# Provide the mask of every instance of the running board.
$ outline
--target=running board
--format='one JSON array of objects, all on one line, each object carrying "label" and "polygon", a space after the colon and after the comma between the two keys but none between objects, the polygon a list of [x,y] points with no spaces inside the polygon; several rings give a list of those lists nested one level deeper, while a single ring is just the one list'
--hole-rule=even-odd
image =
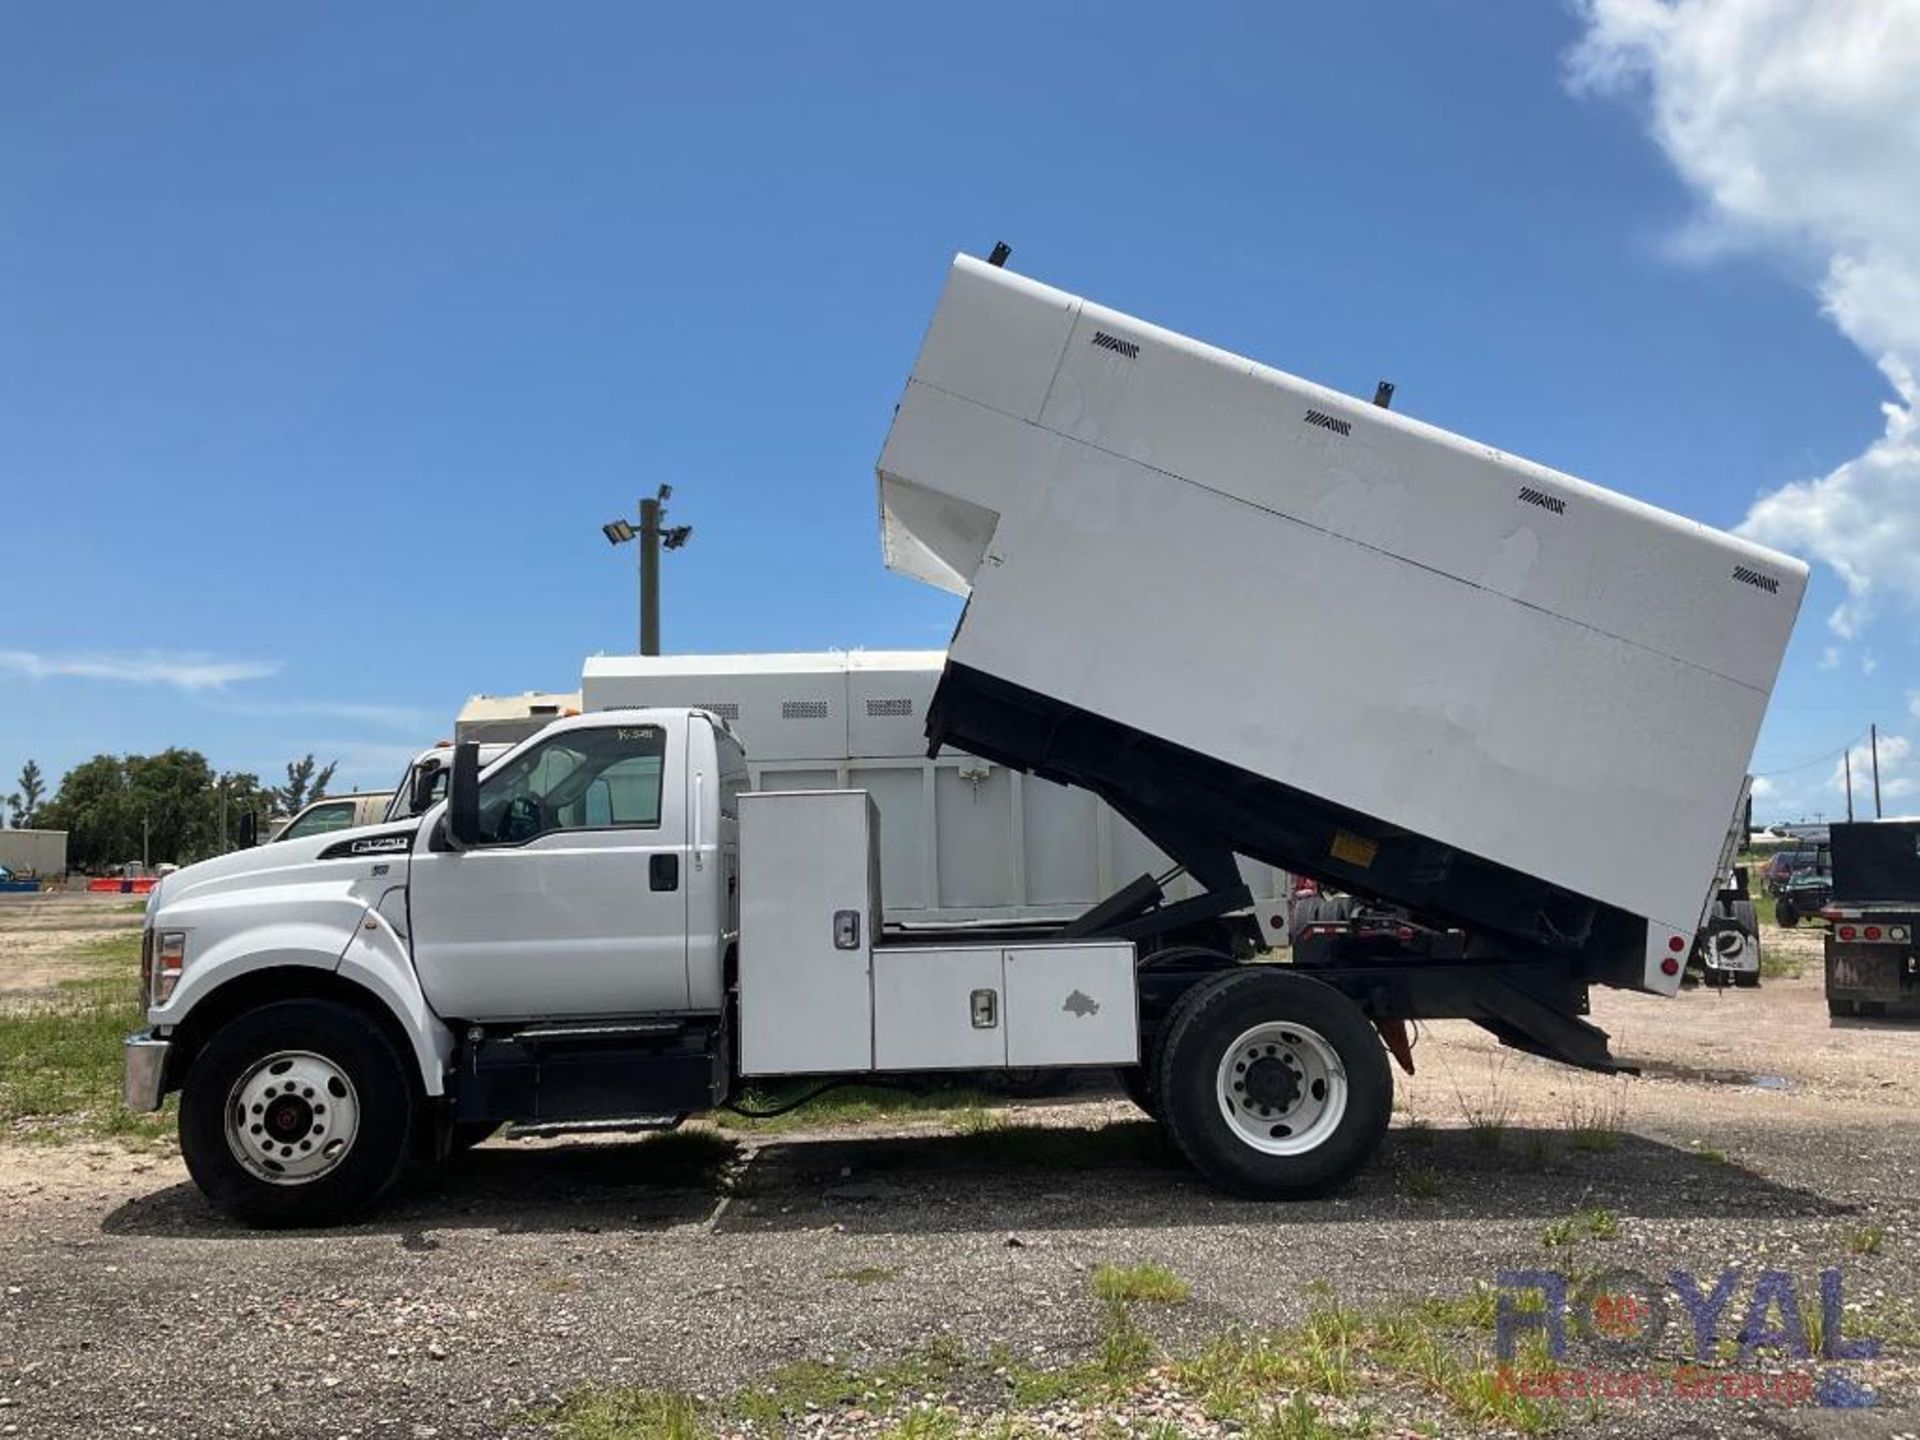
[{"label": "running board", "polygon": [[632,1038],[675,1034],[684,1028],[686,1021],[679,1019],[611,1023],[551,1024],[509,1032],[512,1038],[523,1043],[584,1041],[614,1038]]},{"label": "running board", "polygon": [[585,1135],[667,1131],[677,1128],[685,1118],[685,1113],[631,1116],[623,1118],[554,1122],[532,1122],[510,1125],[504,1133],[508,1140],[544,1138],[572,1135]]}]

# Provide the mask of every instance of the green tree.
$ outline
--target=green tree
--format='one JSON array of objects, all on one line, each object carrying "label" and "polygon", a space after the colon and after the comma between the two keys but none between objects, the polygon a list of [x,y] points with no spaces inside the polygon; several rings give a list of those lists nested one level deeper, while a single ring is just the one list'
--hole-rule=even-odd
[{"label": "green tree", "polygon": [[25,762],[17,781],[19,787],[18,796],[8,796],[8,807],[14,811],[12,823],[17,828],[33,827],[41,800],[45,793],[44,777],[36,761],[30,758]]},{"label": "green tree", "polygon": [[63,776],[54,800],[45,807],[42,822],[48,827],[68,831],[70,864],[85,870],[119,862],[138,854],[139,822],[131,809],[126,768],[121,757],[100,754],[76,766]]},{"label": "green tree", "polygon": [[337,768],[337,761],[316,770],[315,757],[310,753],[295,762],[289,762],[286,768],[287,784],[270,792],[282,812],[290,817],[316,799],[322,798]]},{"label": "green tree", "polygon": [[210,801],[212,809],[211,824],[218,841],[214,848],[217,853],[222,853],[236,845],[242,814],[253,813],[263,839],[267,831],[266,821],[275,811],[277,801],[272,790],[262,785],[257,776],[250,772],[224,772],[218,777]]}]

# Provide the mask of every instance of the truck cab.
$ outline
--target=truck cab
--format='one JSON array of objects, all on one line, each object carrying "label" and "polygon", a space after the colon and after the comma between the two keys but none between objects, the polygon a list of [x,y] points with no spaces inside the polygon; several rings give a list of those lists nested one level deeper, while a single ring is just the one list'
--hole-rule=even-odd
[{"label": "truck cab", "polygon": [[726,1102],[740,1076],[1133,1063],[1138,1058],[1133,944],[1103,940],[1019,941],[971,930],[889,949],[879,937],[878,815],[864,791],[756,794],[758,888],[743,887],[746,754],[723,720],[699,709],[629,709],[561,719],[481,768],[477,743],[455,746],[446,794],[417,817],[296,839],[203,862],[162,881],[149,902],[142,949],[149,1029],[128,1041],[127,1104],[144,1111],[179,1090],[182,1152],[199,1186],[227,1211],[255,1223],[309,1223],[349,1215],[383,1191],[410,1149],[440,1151],[509,1123],[537,1133],[665,1128]]}]

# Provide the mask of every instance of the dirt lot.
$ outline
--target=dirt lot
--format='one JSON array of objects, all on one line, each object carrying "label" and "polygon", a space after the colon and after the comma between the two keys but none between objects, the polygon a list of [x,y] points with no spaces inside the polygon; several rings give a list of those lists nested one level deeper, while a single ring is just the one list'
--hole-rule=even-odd
[{"label": "dirt lot", "polygon": [[[685,1132],[664,1142],[532,1144],[495,1140],[444,1171],[418,1176],[369,1223],[324,1234],[248,1234],[209,1213],[170,1147],[18,1122],[0,1148],[0,1435],[683,1436],[718,1431],[1313,1436],[1381,1434],[1892,1435],[1920,1432],[1920,1232],[1915,1231],[1920,1030],[1828,1025],[1815,962],[1756,991],[1690,991],[1673,1001],[1602,993],[1595,1014],[1643,1076],[1606,1080],[1512,1054],[1465,1024],[1427,1027],[1383,1155],[1341,1196],[1287,1207],[1238,1202],[1199,1185],[1131,1106],[1093,1082],[1052,1101],[796,1127]],[[1651,1350],[1580,1340],[1541,1384],[1643,1386],[1637,1396],[1492,1401],[1491,1285],[1502,1268],[1649,1276],[1668,1323]],[[1821,1317],[1821,1270],[1841,1272],[1844,1338],[1880,1337],[1879,1359],[1803,1362],[1774,1347],[1708,1371],[1729,1383],[1772,1383],[1770,1398],[1705,1398],[1685,1387],[1691,1334],[1668,1272],[1687,1270],[1705,1291],[1740,1266],[1721,1333],[1737,1334],[1764,1271],[1786,1275],[1804,1322]],[[41,1004],[85,939],[133,922],[123,909],[74,901],[0,911],[1,1011]],[[1873,1408],[1821,1407],[1802,1392],[1832,1369],[1873,1393]],[[1817,957],[1818,937],[1769,932],[1770,951]],[[1753,1329],[1794,1327],[1774,1305]]]}]

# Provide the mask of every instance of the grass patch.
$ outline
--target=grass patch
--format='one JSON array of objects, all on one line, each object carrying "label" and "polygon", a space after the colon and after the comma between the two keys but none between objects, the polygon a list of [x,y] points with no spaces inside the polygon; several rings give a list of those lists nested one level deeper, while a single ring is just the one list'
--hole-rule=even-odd
[{"label": "grass patch", "polygon": [[[728,1130],[766,1134],[829,1126],[885,1122],[918,1115],[948,1116],[957,1111],[986,1111],[999,1103],[998,1098],[978,1089],[958,1084],[939,1084],[917,1091],[858,1085],[836,1088],[786,1114],[769,1118],[754,1118],[727,1111],[715,1112],[714,1123]],[[770,1109],[793,1099],[797,1089],[770,1090],[750,1085],[739,1101],[750,1109]]]},{"label": "grass patch", "polygon": [[1849,1253],[1859,1256],[1872,1256],[1880,1253],[1884,1244],[1886,1234],[1885,1227],[1877,1225],[1855,1228],[1847,1236],[1847,1246]]},{"label": "grass patch", "polygon": [[54,995],[0,1015],[0,1120],[20,1137],[37,1140],[64,1138],[76,1133],[148,1142],[172,1132],[172,1106],[151,1116],[125,1112],[121,1102],[124,1038],[146,1024],[137,975],[140,937],[136,932],[93,940],[75,948],[75,957],[85,962],[90,973],[60,982]]},{"label": "grass patch", "polygon": [[1572,1149],[1584,1153],[1608,1153],[1617,1149],[1622,1139],[1626,1108],[1624,1096],[1613,1094],[1589,1101],[1576,1097],[1569,1108],[1566,1123]]},{"label": "grass patch", "polygon": [[1789,951],[1783,952],[1780,946],[1769,946],[1762,944],[1760,961],[1760,974],[1762,978],[1789,979],[1799,979],[1805,971],[1805,961],[1799,954]]},{"label": "grass patch", "polygon": [[1615,1240],[1620,1235],[1620,1220],[1615,1212],[1602,1208],[1593,1208],[1553,1222],[1546,1227],[1542,1234],[1542,1244],[1550,1248],[1572,1246],[1583,1239]]},{"label": "grass patch", "polygon": [[1694,1153],[1702,1160],[1713,1165],[1725,1167],[1731,1165],[1732,1161],[1726,1152],[1715,1147],[1700,1145]]},{"label": "grass patch", "polygon": [[1125,1266],[1102,1263],[1092,1274],[1092,1287],[1097,1297],[1112,1302],[1140,1302],[1177,1305],[1186,1303],[1191,1297],[1190,1285],[1169,1269],[1154,1262]]},{"label": "grass patch", "polygon": [[1003,1111],[972,1105],[966,1105],[953,1110],[946,1118],[947,1126],[956,1133],[966,1135],[975,1135],[998,1131],[1008,1128],[1008,1118]]},{"label": "grass patch", "polygon": [[683,1392],[631,1387],[588,1386],[573,1393],[556,1405],[530,1414],[528,1418],[547,1426],[568,1440],[703,1440],[714,1433],[696,1400]]},{"label": "grass patch", "polygon": [[829,1279],[860,1286],[864,1286],[882,1283],[896,1277],[899,1272],[894,1268],[882,1266],[868,1266],[829,1273]]},{"label": "grass patch", "polygon": [[1044,1370],[997,1348],[982,1359],[973,1356],[946,1340],[870,1371],[810,1359],[783,1366],[731,1395],[709,1399],[653,1388],[585,1387],[554,1406],[524,1415],[569,1440],[700,1440],[750,1427],[754,1433],[835,1433],[837,1416],[856,1407],[865,1411],[895,1440],[933,1440],[1054,1433],[1061,1405],[1081,1413],[1069,1428],[1091,1436],[1177,1437],[1181,1430],[1168,1422],[1130,1429],[1110,1410],[1170,1388],[1197,1403],[1208,1417],[1255,1440],[1348,1440],[1379,1431],[1371,1408],[1355,1399],[1368,1387],[1425,1393],[1472,1426],[1541,1436],[1562,1420],[1559,1407],[1522,1393],[1513,1378],[1549,1370],[1553,1363],[1540,1345],[1525,1351],[1509,1372],[1494,1368],[1486,1352],[1496,1306],[1494,1291],[1483,1283],[1467,1294],[1367,1313],[1341,1305],[1322,1287],[1305,1322],[1285,1331],[1232,1330],[1179,1357],[1164,1357],[1134,1315],[1133,1298],[1110,1298],[1095,1354],[1078,1365]]},{"label": "grass patch", "polygon": [[1438,1171],[1428,1167],[1417,1167],[1402,1172],[1399,1178],[1401,1191],[1411,1199],[1436,1199],[1442,1192],[1442,1182]]}]

